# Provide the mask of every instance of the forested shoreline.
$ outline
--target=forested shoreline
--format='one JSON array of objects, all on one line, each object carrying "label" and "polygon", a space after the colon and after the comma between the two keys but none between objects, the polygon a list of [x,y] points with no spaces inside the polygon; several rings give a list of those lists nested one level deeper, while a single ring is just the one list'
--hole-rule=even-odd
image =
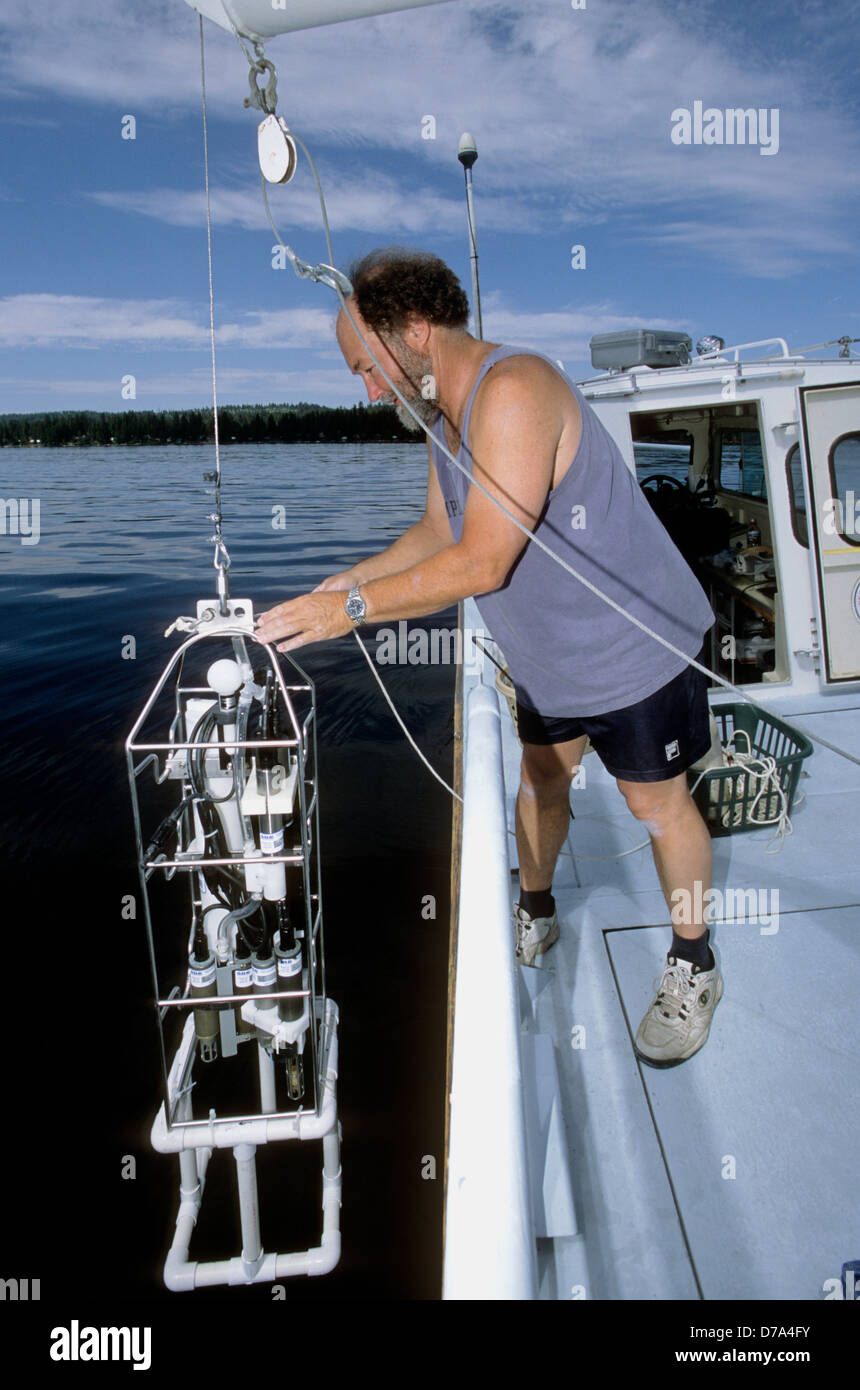
[{"label": "forested shoreline", "polygon": [[[66,411],[0,415],[0,446],[78,447],[208,443],[214,439],[212,407],[196,409],[155,411],[135,410],[120,412]],[[220,443],[407,442],[424,442],[424,435],[411,433],[401,424],[391,404],[326,407],[304,402],[296,404],[218,406]]]}]

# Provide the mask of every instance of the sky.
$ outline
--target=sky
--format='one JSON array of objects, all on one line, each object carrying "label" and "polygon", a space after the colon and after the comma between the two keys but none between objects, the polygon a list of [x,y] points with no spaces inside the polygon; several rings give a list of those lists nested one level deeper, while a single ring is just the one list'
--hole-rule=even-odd
[{"label": "sky", "polygon": [[[474,184],[485,339],[534,347],[561,361],[575,380],[590,376],[590,336],[641,325],[720,335],[730,345],[783,336],[793,349],[860,333],[858,210],[860,196],[859,0],[540,0],[450,0],[438,5],[278,36],[265,45],[278,73],[278,112],[309,146],[323,183],[338,266],[382,244],[421,246],[445,258],[472,295],[459,136],[469,130],[478,145]],[[0,0],[0,224],[0,412],[188,408],[212,403],[198,14],[183,0],[68,0],[62,4]],[[233,35],[204,19],[213,241],[218,401],[357,403],[365,389],[343,364],[333,333],[335,293],[273,265],[274,237],[264,217],[256,144],[257,112],[246,109],[248,63]],[[303,159],[294,180],[269,192],[279,234],[307,262],[327,260],[314,181]],[[724,112],[735,107],[757,112],[745,144],[727,142]]]}]

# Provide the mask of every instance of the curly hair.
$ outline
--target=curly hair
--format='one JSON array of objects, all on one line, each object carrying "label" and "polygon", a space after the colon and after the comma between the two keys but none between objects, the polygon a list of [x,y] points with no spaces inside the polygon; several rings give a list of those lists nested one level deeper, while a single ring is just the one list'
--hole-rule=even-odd
[{"label": "curly hair", "polygon": [[468,299],[456,276],[442,260],[428,252],[393,246],[372,251],[351,266],[348,273],[361,317],[374,332],[401,334],[411,316],[415,314],[435,326],[465,329],[469,316]]}]

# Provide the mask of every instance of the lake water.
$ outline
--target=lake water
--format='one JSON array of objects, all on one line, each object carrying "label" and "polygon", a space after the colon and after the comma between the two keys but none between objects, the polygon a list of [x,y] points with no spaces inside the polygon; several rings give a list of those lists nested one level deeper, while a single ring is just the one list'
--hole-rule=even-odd
[{"label": "lake water", "polygon": [[[149,1147],[149,1131],[159,1097],[159,1060],[143,921],[122,921],[121,897],[139,893],[123,744],[136,715],[179,639],[162,637],[168,623],[215,593],[204,473],[214,466],[210,447],[0,450],[0,498],[40,499],[38,544],[24,544],[25,534],[0,534],[0,717],[6,786],[3,833],[6,939],[22,968],[7,975],[7,1114],[28,1138],[26,1166],[7,1150],[3,1275],[42,1278],[42,1302],[69,1292],[69,1266],[88,1297],[186,1302],[161,1286],[161,1267],[175,1221],[179,1164]],[[449,866],[451,802],[401,736],[352,638],[303,650],[301,661],[316,684],[319,722],[321,834],[328,990],[341,1009],[339,1103],[343,1129],[343,1258],[327,1278],[287,1280],[288,1299],[437,1298],[440,1287]],[[227,446],[222,450],[224,534],[232,557],[231,592],[266,608],[387,545],[422,514],[427,454],[420,445]],[[413,736],[442,775],[451,779],[454,667],[386,665],[378,668]],[[309,1173],[286,1156],[262,1215],[267,1248],[300,1249],[319,1240],[319,1177],[315,1145]],[[222,1180],[214,1160],[199,1230],[199,1258],[233,1256],[239,1248],[229,1157],[221,1156]],[[270,1286],[199,1292],[195,1298],[271,1303]],[[16,1221],[23,1187],[43,1194],[47,1216],[33,1231],[31,1211]],[[421,1179],[426,1154],[438,1161],[437,1181]],[[437,897],[437,919],[421,918],[426,894]],[[121,1178],[125,1155],[136,1158],[136,1179]],[[126,637],[135,637],[136,659],[121,656]],[[283,507],[284,528],[273,529],[273,508]]]}]

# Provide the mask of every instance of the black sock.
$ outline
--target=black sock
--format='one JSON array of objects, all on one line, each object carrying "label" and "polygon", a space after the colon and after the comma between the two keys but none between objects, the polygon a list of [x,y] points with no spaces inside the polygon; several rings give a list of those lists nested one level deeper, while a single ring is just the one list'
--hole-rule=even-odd
[{"label": "black sock", "polygon": [[546,890],[532,891],[521,890],[519,905],[532,919],[552,916],[555,910],[555,902],[550,887]]},{"label": "black sock", "polygon": [[716,962],[709,946],[709,929],[705,930],[701,936],[691,940],[680,937],[673,929],[673,937],[671,946],[668,954],[672,957],[682,959],[692,964],[700,970],[705,971],[712,969]]}]

